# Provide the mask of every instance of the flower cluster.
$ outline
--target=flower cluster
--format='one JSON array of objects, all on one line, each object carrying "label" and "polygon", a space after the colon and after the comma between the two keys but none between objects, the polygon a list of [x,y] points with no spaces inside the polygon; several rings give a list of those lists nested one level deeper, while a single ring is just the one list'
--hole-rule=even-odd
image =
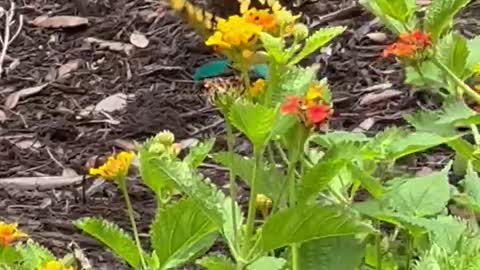
[{"label": "flower cluster", "polygon": [[55,260],[51,260],[44,265],[38,268],[38,270],[74,270],[74,268],[70,266],[71,267],[67,267],[62,263],[60,262]]},{"label": "flower cluster", "polygon": [[19,230],[17,229],[18,225],[14,223],[10,224],[2,222],[0,222],[0,247],[4,247],[9,245],[15,241],[19,239],[27,236],[26,234]]},{"label": "flower cluster", "polygon": [[320,84],[314,83],[310,87],[304,96],[292,96],[288,97],[286,101],[282,104],[281,108],[282,114],[288,114],[297,115],[306,126],[317,126],[322,124],[333,114],[333,109],[329,105],[325,104],[322,98],[322,89]]},{"label": "flower cluster", "polygon": [[121,152],[114,156],[109,157],[106,163],[98,168],[93,168],[89,170],[90,175],[99,176],[109,180],[118,180],[124,178],[127,176],[130,165],[135,155],[133,152]]},{"label": "flower cluster", "polygon": [[422,57],[425,50],[432,46],[431,41],[431,36],[429,33],[425,33],[419,30],[414,31],[406,33],[401,33],[397,41],[386,48],[383,53],[383,56],[386,57],[393,55],[400,58],[409,59],[417,59]]}]

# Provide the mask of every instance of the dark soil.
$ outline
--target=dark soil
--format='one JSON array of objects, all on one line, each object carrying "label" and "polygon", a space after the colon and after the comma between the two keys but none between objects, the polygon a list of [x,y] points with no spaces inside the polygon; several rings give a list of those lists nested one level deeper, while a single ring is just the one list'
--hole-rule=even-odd
[{"label": "dark soil", "polygon": [[[88,177],[81,181],[54,189],[42,188],[41,184],[36,188],[6,187],[1,183],[19,177],[59,176],[73,170],[77,175],[85,175],[88,167],[99,163],[113,152],[131,148],[134,141],[138,142],[165,129],[172,131],[179,140],[223,136],[222,120],[203,95],[201,84],[192,81],[194,68],[216,57],[211,51],[203,46],[201,39],[180,20],[160,7],[157,3],[145,0],[89,1],[83,12],[88,12],[89,27],[69,29],[47,29],[36,27],[28,22],[41,15],[77,15],[78,11],[73,1],[63,0],[16,1],[17,12],[24,15],[26,22],[20,35],[8,49],[8,56],[19,60],[19,64],[0,78],[0,104],[4,103],[11,92],[49,82],[40,92],[20,100],[17,106],[11,109],[1,105],[0,110],[6,114],[6,120],[0,123],[0,220],[15,221],[34,238],[61,256],[71,251],[69,245],[73,241],[81,247],[96,269],[127,269],[104,248],[75,229],[71,222],[81,217],[98,216],[111,220],[128,230],[130,226],[124,210],[123,200],[112,183],[105,183],[97,186],[95,180]],[[435,105],[411,94],[410,87],[404,85],[400,66],[393,61],[381,58],[381,51],[391,40],[378,40],[369,35],[384,31],[373,17],[357,8],[351,8],[352,1],[334,0],[297,7],[306,14],[305,20],[316,28],[331,25],[347,25],[349,29],[324,52],[306,61],[322,63],[319,77],[328,77],[334,96],[335,114],[331,124],[332,128],[347,130],[360,129],[373,134],[389,125],[403,125],[402,114],[414,111],[418,106],[431,107]],[[137,216],[141,218],[140,229],[145,234],[155,210],[155,202],[150,192],[133,178],[129,189]],[[129,36],[134,30],[145,34],[150,43],[145,49],[135,48],[131,54],[86,45],[84,39],[90,37],[129,43]],[[118,111],[107,113],[85,113],[86,109],[91,108],[107,97],[119,93],[127,95],[127,105]],[[476,4],[466,14],[459,24],[467,35],[479,34],[480,23],[471,16],[480,9]],[[66,78],[53,81],[60,66],[76,59],[81,64]],[[386,90],[399,90],[398,95],[372,102],[367,97]],[[225,178],[223,172],[210,168],[207,172],[214,182],[221,185]],[[439,158],[416,165],[420,167],[443,160]]]}]

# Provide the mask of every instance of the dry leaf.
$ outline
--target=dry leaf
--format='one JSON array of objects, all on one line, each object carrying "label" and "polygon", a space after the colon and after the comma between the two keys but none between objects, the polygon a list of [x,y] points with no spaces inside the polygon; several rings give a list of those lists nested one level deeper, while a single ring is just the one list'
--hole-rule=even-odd
[{"label": "dry leaf", "polygon": [[59,79],[63,78],[67,78],[69,74],[70,73],[78,69],[81,63],[81,60],[79,59],[74,59],[76,60],[71,60],[59,67],[58,72],[58,76],[57,76]]},{"label": "dry leaf", "polygon": [[385,33],[379,32],[373,32],[375,33],[370,33],[366,35],[370,40],[380,43],[384,43],[387,39],[387,35]]},{"label": "dry leaf", "polygon": [[79,175],[76,171],[71,168],[65,167],[62,172],[62,176],[67,177],[72,177],[79,176]]},{"label": "dry leaf", "polygon": [[361,122],[359,126],[352,131],[354,132],[358,132],[367,131],[372,128],[376,121],[373,117],[372,118],[368,118]]},{"label": "dry leaf", "polygon": [[49,28],[63,28],[76,27],[86,25],[88,25],[88,19],[83,17],[75,16],[55,16],[51,17],[45,16],[40,16],[36,18],[30,23],[38,27]]},{"label": "dry leaf", "polygon": [[25,139],[27,140],[22,140],[14,143],[16,147],[20,148],[21,149],[28,149],[32,148],[37,149],[43,146],[39,141],[31,139]]},{"label": "dry leaf", "polygon": [[114,41],[110,41],[89,37],[84,39],[84,41],[91,44],[95,44],[99,45],[100,48],[104,49],[108,49],[114,51],[121,51],[125,52],[125,54],[129,55],[133,52],[134,46],[130,44]]},{"label": "dry leaf", "polygon": [[33,87],[23,89],[19,91],[13,93],[6,97],[5,106],[9,109],[13,109],[17,105],[20,98],[29,96],[38,93],[48,85],[48,83],[46,83],[41,85]]},{"label": "dry leaf", "polygon": [[127,103],[127,95],[123,93],[117,93],[104,99],[99,102],[95,107],[94,111],[98,112],[102,111],[107,112],[111,112],[125,108],[125,107]]},{"label": "dry leaf", "polygon": [[7,117],[4,111],[0,110],[0,123],[4,123],[7,119]]},{"label": "dry leaf", "polygon": [[374,103],[390,99],[394,97],[400,96],[402,93],[402,91],[394,90],[389,89],[378,93],[370,93],[364,96],[360,99],[359,104],[363,106],[365,105],[369,105]]},{"label": "dry leaf", "polygon": [[132,151],[136,150],[136,146],[134,141],[130,140],[121,139],[117,139],[113,141],[113,144],[118,147],[124,149],[122,150]]},{"label": "dry leaf", "polygon": [[139,48],[145,48],[149,45],[149,41],[142,33],[135,31],[130,36],[130,43]]}]

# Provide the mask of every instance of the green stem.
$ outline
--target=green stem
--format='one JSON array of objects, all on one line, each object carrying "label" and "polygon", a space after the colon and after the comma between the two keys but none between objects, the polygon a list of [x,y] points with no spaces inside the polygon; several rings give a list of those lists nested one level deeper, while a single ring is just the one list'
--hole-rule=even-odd
[{"label": "green stem", "polygon": [[406,266],[406,270],[410,270],[411,268],[411,262],[413,255],[412,241],[412,237],[407,233],[407,249]]},{"label": "green stem", "polygon": [[[287,179],[289,194],[289,207],[294,207],[296,204],[296,189],[295,168],[297,164],[297,157],[292,157],[289,164],[287,175]],[[292,244],[291,246],[292,270],[296,270],[299,269],[298,256],[298,248],[297,244]]]},{"label": "green stem", "polygon": [[259,151],[259,149],[254,149],[254,156],[255,162],[253,168],[252,176],[250,186],[250,190],[248,210],[247,216],[246,227],[246,235],[244,247],[242,255],[243,255],[244,259],[251,249],[251,243],[253,235],[254,229],[254,224],[256,213],[256,204],[257,190],[256,186],[257,170],[261,163],[263,155],[263,151]]},{"label": "green stem", "polygon": [[471,124],[470,127],[471,128],[475,143],[477,147],[480,146],[480,134],[478,128],[475,124]]},{"label": "green stem", "polygon": [[124,196],[125,201],[127,208],[128,214],[131,224],[135,240],[143,269],[146,270],[148,269],[143,255],[144,252],[142,248],[134,216],[134,212],[131,203],[127,189],[126,180],[127,179],[123,179],[123,180],[118,181],[120,189],[122,192]]},{"label": "green stem", "polygon": [[375,221],[376,228],[378,231],[377,235],[375,237],[376,249],[377,257],[377,270],[381,270],[382,268],[382,251],[381,244],[382,236],[381,232],[380,223],[379,221]]},{"label": "green stem", "polygon": [[233,254],[237,254],[236,250],[238,250],[238,229],[237,216],[235,204],[237,197],[237,188],[235,179],[236,175],[233,169],[234,157],[234,150],[235,138],[233,132],[233,127],[229,123],[225,122],[227,134],[227,143],[228,153],[231,165],[229,171],[229,188],[230,196],[232,199],[231,209],[232,215],[233,237],[233,243],[235,246],[231,248],[234,249]]},{"label": "green stem", "polygon": [[479,104],[480,104],[480,94],[479,94],[469,86],[455,74],[445,65],[440,61],[434,57],[433,56],[432,60],[434,64],[448,75],[454,82],[458,84],[458,85],[462,90]]}]

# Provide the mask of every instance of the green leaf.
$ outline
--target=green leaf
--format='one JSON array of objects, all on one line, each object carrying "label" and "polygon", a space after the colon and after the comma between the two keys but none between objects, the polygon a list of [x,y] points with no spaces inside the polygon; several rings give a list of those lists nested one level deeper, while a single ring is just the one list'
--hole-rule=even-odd
[{"label": "green leaf", "polygon": [[55,256],[46,248],[37,243],[30,239],[26,243],[22,244],[16,246],[16,249],[20,255],[22,259],[22,265],[23,269],[36,269],[40,266],[51,260],[55,260]]},{"label": "green leaf", "polygon": [[225,74],[227,69],[230,64],[230,60],[213,60],[195,69],[195,72],[193,76],[194,81],[198,81],[211,77],[216,77]]},{"label": "green leaf", "polygon": [[[237,202],[228,197],[225,201],[223,209],[224,209],[224,217],[223,215],[224,222],[222,225],[222,232],[225,239],[228,245],[230,254],[235,258],[238,258],[240,251],[237,249],[241,246],[236,241],[235,236],[235,232],[239,232],[244,222],[242,211]],[[234,228],[233,215],[232,211],[235,211],[236,221],[236,228]]]},{"label": "green leaf", "polygon": [[[256,183],[258,193],[263,194],[271,198],[275,198],[283,188],[285,182],[285,178],[274,165],[269,165],[265,164],[257,169]],[[233,170],[235,175],[237,175],[250,186],[252,175],[255,161],[234,153],[232,162],[230,162],[230,157],[228,152],[222,152],[214,155],[215,161]]]},{"label": "green leaf", "polygon": [[406,32],[410,27],[414,25],[415,21],[414,17],[416,8],[416,2],[413,0],[360,0],[360,4],[379,18],[383,24],[384,24],[392,31],[396,34]]},{"label": "green leaf", "polygon": [[215,255],[211,256],[207,256],[202,258],[197,261],[197,264],[207,269],[208,270],[235,270],[236,268],[234,263],[228,258],[223,255]]},{"label": "green leaf", "polygon": [[332,131],[324,134],[314,134],[309,140],[315,143],[326,148],[332,147],[334,145],[342,143],[354,142],[359,143],[364,143],[370,140],[365,134],[357,132],[336,131]]},{"label": "green leaf", "polygon": [[306,39],[303,49],[290,61],[290,65],[294,65],[296,64],[329,42],[334,38],[342,33],[346,30],[346,27],[342,27],[334,27],[322,28],[318,30]]},{"label": "green leaf", "polygon": [[426,219],[422,220],[424,227],[428,229],[432,243],[450,252],[455,251],[461,239],[467,232],[468,227],[464,221],[462,221],[455,217],[451,216],[439,216],[434,219]]},{"label": "green leaf", "polygon": [[159,167],[155,164],[157,159],[161,159],[160,158],[157,153],[153,153],[148,150],[148,140],[145,145],[139,149],[139,164],[140,162],[139,170],[141,177],[143,183],[155,193],[158,197],[162,197],[162,192],[165,190],[170,190],[173,188],[167,177],[161,172]]},{"label": "green leaf", "polygon": [[480,35],[476,37],[467,41],[467,46],[470,53],[467,60],[467,67],[471,72],[473,68],[476,65],[480,64]]},{"label": "green leaf", "polygon": [[[365,264],[369,266],[373,267],[373,269],[378,269],[379,267],[377,266],[378,260],[377,248],[376,246],[372,244],[368,244],[366,248],[365,257]],[[382,253],[381,256],[381,269],[384,270],[398,270],[399,268],[397,264],[397,263],[393,257],[392,253],[388,252],[389,253]],[[428,268],[423,268],[426,270],[427,269],[432,270],[434,269]]]},{"label": "green leaf", "polygon": [[310,86],[312,82],[316,77],[318,67],[314,66],[306,68],[303,68],[295,66],[289,66],[285,68],[287,69],[281,71],[281,75],[278,79],[278,85],[274,85],[272,95],[272,101],[274,105],[278,104],[283,103],[288,96],[293,96],[304,95]]},{"label": "green leaf", "polygon": [[425,17],[424,26],[424,30],[432,34],[432,39],[435,43],[444,33],[450,30],[454,23],[453,19],[461,9],[465,7],[471,0],[434,0],[431,4],[426,12]]},{"label": "green leaf", "polygon": [[419,65],[418,69],[413,66],[406,66],[405,69],[406,76],[405,83],[417,86],[423,87],[427,86],[432,88],[437,89],[445,87],[444,74],[442,70],[436,66],[433,62],[429,60],[425,60]]},{"label": "green leaf", "polygon": [[353,235],[372,232],[372,228],[361,222],[350,213],[344,209],[333,206],[327,206],[321,207],[314,205],[298,206],[279,211],[268,218],[262,228],[262,242],[264,251],[268,251],[295,243],[301,243],[307,241],[335,236]]},{"label": "green leaf", "polygon": [[265,32],[260,33],[260,39],[262,43],[264,48],[268,54],[270,58],[272,58],[275,62],[280,63],[280,64],[285,62],[285,55],[284,50],[285,46],[283,38],[275,37]]},{"label": "green leaf", "polygon": [[450,198],[450,192],[448,180],[448,173],[450,166],[447,167],[447,168],[440,172],[433,173],[429,175],[421,177],[417,177],[406,179],[401,183],[385,194],[385,199],[391,207],[400,213],[407,215],[412,215],[420,217],[437,214],[445,208]]},{"label": "green leaf", "polygon": [[223,207],[225,200],[225,196],[222,191],[218,190],[217,186],[211,183],[209,179],[206,179],[201,175],[191,168],[189,164],[185,162],[175,161],[171,161],[163,159],[156,159],[154,164],[162,174],[162,178],[166,179],[176,186],[182,193],[195,200],[206,215],[217,224],[220,228],[224,222],[224,211]]},{"label": "green leaf", "polygon": [[380,199],[384,196],[385,191],[379,179],[377,179],[370,175],[365,172],[356,166],[350,164],[348,167],[352,174],[352,177],[360,182],[362,187],[363,187],[376,199]]},{"label": "green leaf", "polygon": [[174,205],[169,206],[164,209],[160,209],[152,225],[150,234],[152,246],[161,264],[161,269],[169,269],[178,267],[200,255],[211,247],[216,238],[217,227],[199,207],[194,199],[187,199],[175,203]]},{"label": "green leaf", "polygon": [[328,185],[341,171],[358,153],[358,149],[351,143],[342,143],[334,146],[327,151],[322,159],[303,175],[300,182],[299,199],[299,203],[305,203],[312,199],[321,191],[328,187]]},{"label": "green leaf", "polygon": [[259,77],[264,79],[267,78],[268,70],[268,69],[267,65],[263,64],[256,64],[258,65],[254,65],[253,68],[255,72]]},{"label": "green leaf", "polygon": [[267,270],[265,269],[272,270],[279,270],[283,269],[284,265],[286,264],[286,260],[282,258],[270,257],[261,257],[248,266],[247,265],[247,270]]},{"label": "green leaf", "polygon": [[480,204],[480,177],[479,177],[477,172],[475,172],[471,166],[468,166],[467,171],[467,173],[464,180],[463,180],[461,184],[463,185],[464,191],[467,195],[471,197],[474,201]]},{"label": "green leaf", "polygon": [[140,258],[137,247],[130,235],[128,234],[115,224],[100,218],[86,217],[88,218],[82,218],[74,222],[75,226],[101,242],[114,252],[115,255],[121,258],[131,266],[136,269],[140,267]]},{"label": "green leaf", "polygon": [[[2,269],[8,270],[13,269],[17,270],[22,260],[28,260],[28,257],[24,257],[25,255],[26,254],[22,255],[16,246],[15,248],[12,246],[4,246],[6,247],[1,246],[0,249],[0,269],[4,270]],[[34,268],[38,265],[34,265],[32,268],[29,264],[28,266],[30,267],[21,268],[18,270],[25,270],[36,269]],[[1,268],[5,266],[5,267],[8,266],[12,268],[3,268]]]},{"label": "green leaf", "polygon": [[439,49],[438,49],[440,56],[441,61],[456,75],[461,79],[466,79],[466,75],[468,75],[466,66],[469,53],[469,51],[465,37],[457,33],[452,33],[443,37],[438,45]]},{"label": "green leaf", "polygon": [[201,165],[201,164],[205,159],[212,149],[214,145],[215,141],[215,139],[211,139],[206,142],[193,147],[190,149],[188,154],[184,159],[184,161],[188,163],[192,168],[196,168]]},{"label": "green leaf", "polygon": [[266,107],[259,104],[255,104],[243,101],[245,102],[238,102],[233,104],[230,110],[229,116],[229,120],[233,126],[234,126],[247,136],[247,138],[251,141],[253,145],[259,149],[263,147],[267,142],[271,134],[271,131],[275,123],[276,115],[275,109]]},{"label": "green leaf", "polygon": [[476,124],[480,123],[479,114],[475,111],[471,109],[467,104],[466,106],[465,101],[454,98],[449,98],[444,101],[443,107],[441,111],[439,112],[438,117],[439,118],[436,122],[436,124],[441,125],[451,124],[452,125],[457,125]]},{"label": "green leaf", "polygon": [[299,252],[299,269],[306,270],[348,270],[357,269],[362,262],[365,246],[364,244],[353,236],[350,235],[346,236],[338,236],[314,240],[303,243],[300,247]]}]

